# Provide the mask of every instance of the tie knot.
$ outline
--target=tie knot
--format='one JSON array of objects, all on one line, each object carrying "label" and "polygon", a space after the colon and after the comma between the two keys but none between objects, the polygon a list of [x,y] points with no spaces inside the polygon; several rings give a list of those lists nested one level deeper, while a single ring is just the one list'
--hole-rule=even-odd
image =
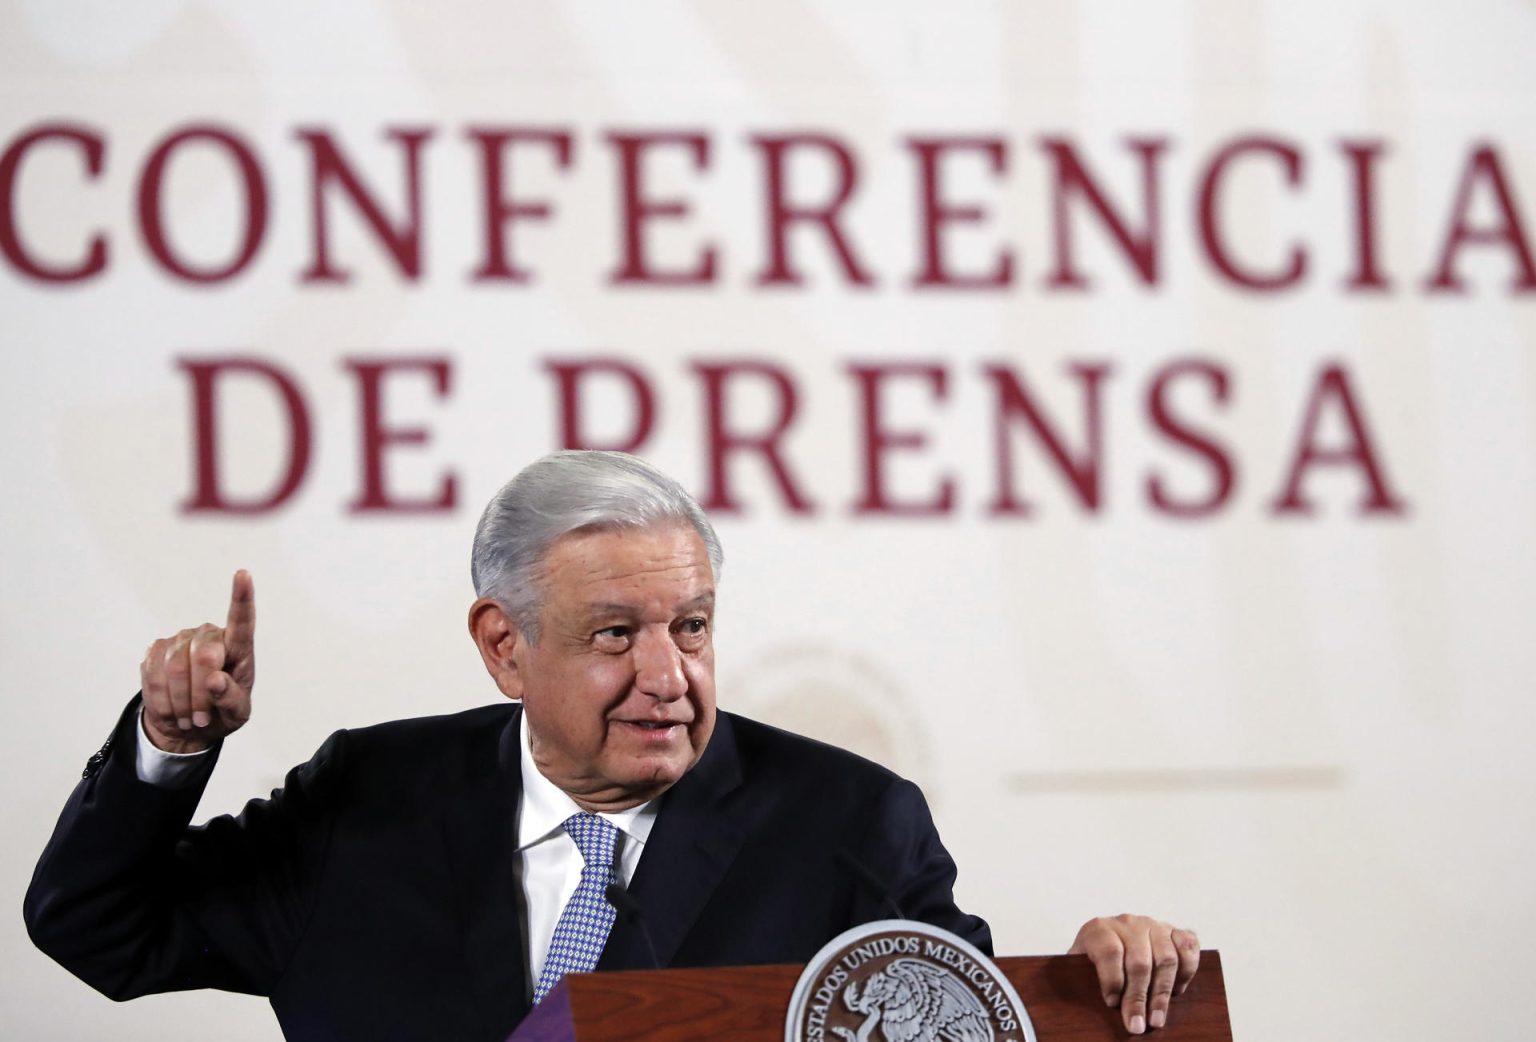
[{"label": "tie knot", "polygon": [[562,826],[575,842],[587,868],[601,869],[611,869],[618,829],[602,817],[587,812],[570,816]]}]

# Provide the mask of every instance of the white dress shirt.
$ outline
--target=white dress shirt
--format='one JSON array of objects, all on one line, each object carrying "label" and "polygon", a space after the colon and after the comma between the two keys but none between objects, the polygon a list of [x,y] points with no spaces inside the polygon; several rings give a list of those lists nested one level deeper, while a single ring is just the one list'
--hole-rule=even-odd
[{"label": "white dress shirt", "polygon": [[141,705],[138,718],[138,738],[136,758],[136,771],[140,780],[161,788],[173,789],[188,786],[196,780],[200,769],[206,769],[209,762],[206,751],[184,754],[171,753],[157,748],[148,737],[143,722],[143,709]]},{"label": "white dress shirt", "polygon": [[[522,915],[529,996],[539,980],[560,914],[579,883],[583,859],[575,842],[562,828],[564,821],[582,810],[569,795],[541,774],[531,759],[527,715],[521,713],[519,731],[521,790],[517,814],[517,876],[523,899]],[[139,780],[169,789],[192,784],[209,761],[206,753],[173,754],[156,748],[144,732],[141,709],[136,764]],[[600,815],[619,830],[614,867],[619,881],[628,888],[656,819],[658,801],[654,800],[628,810]]]}]

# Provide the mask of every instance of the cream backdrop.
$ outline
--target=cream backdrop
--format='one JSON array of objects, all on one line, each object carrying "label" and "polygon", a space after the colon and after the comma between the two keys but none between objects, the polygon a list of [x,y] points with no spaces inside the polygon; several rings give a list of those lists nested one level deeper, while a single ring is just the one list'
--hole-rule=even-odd
[{"label": "cream backdrop", "polygon": [[[478,506],[521,464],[559,445],[560,403],[548,361],[615,358],[638,368],[655,388],[655,430],[641,451],[701,492],[707,487],[704,379],[690,366],[754,360],[784,372],[799,405],[779,449],[812,513],[794,514],[759,455],[728,460],[740,513],[719,516],[727,557],[718,645],[721,704],[863,749],[923,783],[961,869],[961,903],[990,917],[1002,953],[1061,952],[1088,915],[1142,909],[1192,926],[1223,955],[1236,1035],[1244,1040],[1526,1037],[1535,939],[1532,734],[1536,668],[1536,286],[1519,249],[1536,236],[1536,2],[1095,4],[266,4],[29,0],[0,13],[0,148],[45,125],[80,127],[103,143],[98,174],[77,142],[47,138],[15,163],[7,234],[40,266],[77,267],[100,234],[106,266],[72,282],[45,282],[0,257],[4,526],[0,599],[5,835],[0,990],[7,1039],[275,1039],[262,1001],[208,993],[110,1004],[32,950],[16,913],[35,859],[80,768],[137,684],[136,662],[152,637],[221,615],[231,570],[248,566],[258,583],[260,673],[254,722],[229,745],[202,809],[234,810],[340,727],[494,701],[465,633],[467,549]],[[196,451],[188,360],[251,356],[290,375],[310,411],[314,451],[300,489],[267,514],[187,513]],[[170,273],[147,246],[137,198],[151,151],[194,123],[234,134],[258,161],[268,213],[258,251],[239,274],[202,286]],[[795,226],[787,243],[803,286],[758,286],[766,254],[764,158],[751,135],[828,134],[856,160],[857,184],[838,225],[875,286],[854,287],[823,227]],[[238,253],[247,201],[230,154],[205,139],[175,150],[159,186],[168,250],[190,267],[219,269]],[[984,365],[1005,366],[1043,405],[1069,455],[1088,452],[1076,365],[1111,367],[1101,381],[1101,501],[1088,509],[1023,424],[1011,426],[1015,494],[1034,501],[1032,517],[995,517],[998,402]],[[314,248],[310,154],[299,129],[324,128],[390,223],[408,225],[400,127],[432,129],[421,149],[421,267],[410,278],[336,184],[326,187],[330,261],[350,282],[303,282]],[[712,243],[718,270],[711,286],[613,285],[622,228],[613,132],[694,132],[708,139],[703,170],[676,144],[646,153],[644,193],[688,208],[643,225],[652,266],[683,271]],[[1092,285],[1059,286],[1048,137],[1068,141],[1133,239],[1146,230],[1140,164],[1127,139],[1160,139],[1156,281],[1145,278],[1080,191],[1066,201],[1074,263]],[[454,474],[455,505],[427,513],[354,513],[362,454],[358,381],[345,360],[427,358],[449,372],[441,394],[423,370],[390,371],[383,424],[428,433],[383,449],[390,495],[429,498]],[[528,285],[470,279],[485,250],[481,168],[466,127],[539,127],[571,135],[565,170],[547,143],[512,148],[506,192],[551,211],[506,227]],[[246,376],[220,385],[221,479],[235,497],[270,493],[291,447],[272,386]],[[977,277],[1013,252],[1012,286],[914,289],[924,233],[915,136],[997,138],[997,154],[956,146],[941,157],[945,205],[981,212],[940,226],[948,269]],[[921,502],[952,477],[952,510],[922,518],[855,513],[866,465],[855,364],[937,366],[880,383],[887,496]],[[1220,274],[1200,233],[1199,190],[1218,150],[1255,135],[1289,143],[1302,170],[1291,185],[1278,152],[1245,152],[1223,176],[1215,230],[1239,267],[1275,274],[1300,243],[1308,268],[1294,286],[1256,291]],[[1149,420],[1159,375],[1177,424],[1231,458],[1232,491],[1203,517],[1171,517],[1148,499],[1149,474],[1182,503],[1218,497],[1213,458]],[[588,437],[621,439],[636,419],[627,384],[609,374],[582,386]],[[726,396],[731,430],[764,430],[781,404],[770,379],[737,369]],[[1311,398],[1319,409],[1305,515],[1275,513]],[[832,153],[805,145],[787,167],[792,196],[810,206],[837,188]],[[1371,268],[1360,291],[1359,184],[1343,141],[1382,143],[1370,162]],[[1397,513],[1371,508],[1365,468],[1325,457],[1364,437]],[[1451,261],[1461,292],[1427,289],[1461,213]],[[1193,357],[1214,367],[1204,376],[1169,371]]]}]

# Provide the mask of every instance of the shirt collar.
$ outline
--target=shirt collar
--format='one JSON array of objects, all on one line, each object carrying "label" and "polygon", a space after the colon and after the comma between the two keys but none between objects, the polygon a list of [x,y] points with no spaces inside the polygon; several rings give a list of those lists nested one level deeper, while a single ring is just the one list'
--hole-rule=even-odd
[{"label": "shirt collar", "polygon": [[[570,796],[542,774],[534,763],[530,751],[530,738],[527,712],[520,712],[519,728],[521,792],[518,821],[518,847],[520,851],[563,833],[562,824],[573,814],[581,813],[582,809]],[[643,846],[650,834],[658,811],[659,798],[626,810],[614,812],[600,812],[601,816],[633,841]]]}]

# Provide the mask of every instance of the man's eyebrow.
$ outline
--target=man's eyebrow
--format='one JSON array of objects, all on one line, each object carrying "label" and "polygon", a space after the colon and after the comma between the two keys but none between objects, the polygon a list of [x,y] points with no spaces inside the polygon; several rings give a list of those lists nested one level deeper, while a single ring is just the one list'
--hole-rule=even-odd
[{"label": "man's eyebrow", "polygon": [[[620,602],[602,602],[587,605],[585,611],[590,616],[604,616],[609,615],[632,616],[640,613],[641,609],[636,604]],[[691,599],[679,607],[680,612],[699,610],[712,610],[716,599],[712,590]]]},{"label": "man's eyebrow", "polygon": [[617,602],[592,603],[585,607],[585,614],[592,617],[616,615],[627,616],[636,614],[640,611],[635,605]]}]

